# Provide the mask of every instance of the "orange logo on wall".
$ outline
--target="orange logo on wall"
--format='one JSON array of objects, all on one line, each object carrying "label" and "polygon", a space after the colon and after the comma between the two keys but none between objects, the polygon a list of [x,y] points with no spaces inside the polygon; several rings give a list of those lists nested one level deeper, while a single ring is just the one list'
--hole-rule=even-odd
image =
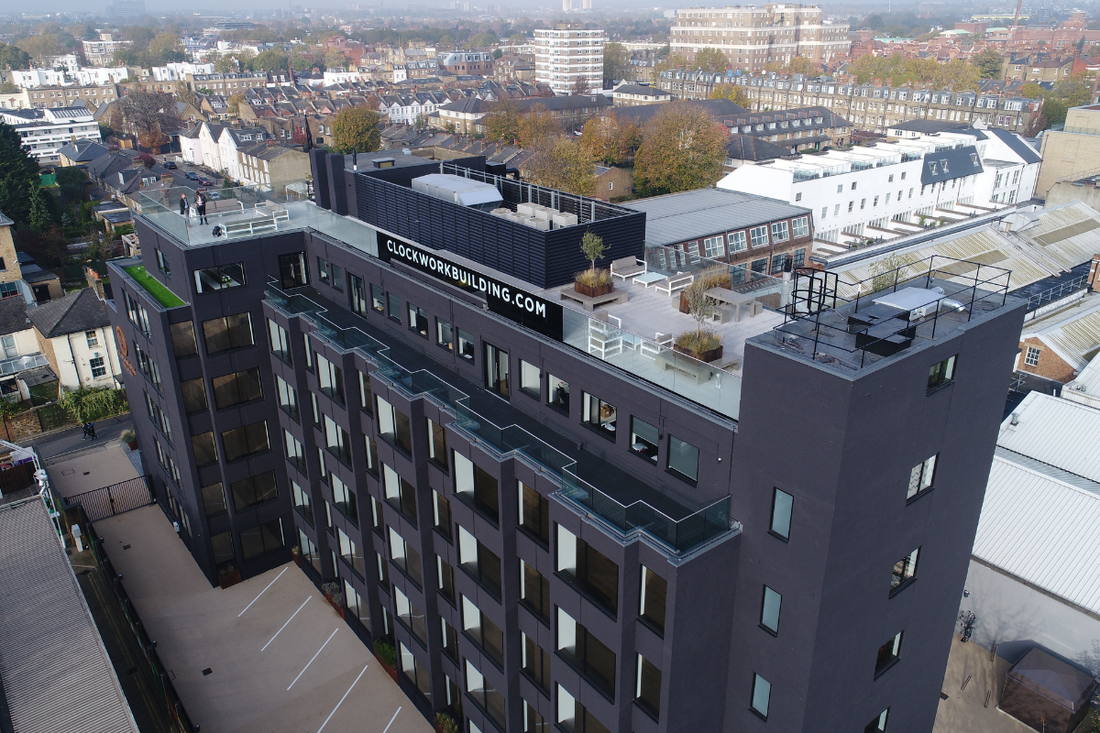
[{"label": "orange logo on wall", "polygon": [[118,350],[123,357],[128,356],[128,346],[123,332],[120,326],[116,326],[115,330],[116,344]]}]

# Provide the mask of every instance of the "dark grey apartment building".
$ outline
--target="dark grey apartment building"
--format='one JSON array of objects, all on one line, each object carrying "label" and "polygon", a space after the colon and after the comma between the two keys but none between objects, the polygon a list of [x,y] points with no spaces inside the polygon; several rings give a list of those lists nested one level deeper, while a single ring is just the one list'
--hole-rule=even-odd
[{"label": "dark grey apartment building", "polygon": [[[446,709],[470,732],[660,733],[675,731],[879,731],[925,733],[931,730],[1024,308],[1008,296],[1005,271],[938,258],[852,286],[814,269],[779,275],[733,273],[733,291],[766,307],[722,325],[727,359],[705,365],[670,349],[658,332],[667,318],[695,323],[675,308],[671,279],[709,263],[651,252],[642,212],[502,178],[479,157],[442,164],[403,155],[336,156],[313,151],[313,201],[303,185],[237,193],[204,225],[149,200],[137,221],[143,260],[111,263],[116,331],[139,440],[161,504],[211,583],[231,584],[288,561],[296,547],[302,570],[317,584],[334,580],[344,589],[347,622],[366,643],[384,637],[397,648],[401,685],[426,716]],[[616,283],[630,300],[587,311],[560,291],[586,263],[577,245],[586,230],[603,235],[610,260],[637,256],[653,277]],[[158,298],[141,283],[137,264],[179,298]]]}]

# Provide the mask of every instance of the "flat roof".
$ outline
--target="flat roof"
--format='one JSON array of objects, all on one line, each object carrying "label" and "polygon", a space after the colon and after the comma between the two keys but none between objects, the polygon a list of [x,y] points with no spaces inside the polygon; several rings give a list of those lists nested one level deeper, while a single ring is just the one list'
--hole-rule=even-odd
[{"label": "flat roof", "polygon": [[648,243],[665,245],[778,220],[809,214],[810,210],[776,199],[723,189],[708,188],[625,202],[621,206],[646,213],[646,239]]},{"label": "flat roof", "polygon": [[0,507],[0,591],[4,612],[0,620],[0,677],[15,733],[56,733],[60,731],[80,731],[86,733],[139,733],[100,636],[42,499],[37,496]]}]

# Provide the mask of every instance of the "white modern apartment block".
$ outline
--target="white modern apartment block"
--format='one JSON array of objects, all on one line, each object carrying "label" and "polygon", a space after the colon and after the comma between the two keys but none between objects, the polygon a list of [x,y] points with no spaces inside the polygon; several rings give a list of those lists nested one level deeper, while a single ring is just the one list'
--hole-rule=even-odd
[{"label": "white modern apartment block", "polygon": [[74,71],[66,71],[47,69],[13,70],[11,74],[13,83],[22,89],[31,89],[43,87],[72,86],[101,86],[107,84],[114,84],[128,79],[128,70],[124,67],[114,67],[110,68],[79,68]]},{"label": "white modern apartment block", "polygon": [[825,21],[820,7],[808,5],[766,4],[709,8],[698,7],[678,10],[669,37],[671,54],[681,54],[691,63],[695,54],[705,49],[716,49],[726,55],[732,68],[751,73],[763,70],[768,63],[786,63],[796,56],[803,56],[817,63],[826,63],[835,56],[847,54],[850,48],[848,23],[830,23]]},{"label": "white modern apartment block", "polygon": [[91,111],[84,107],[64,107],[60,108],[16,110],[0,108],[0,120],[14,127],[33,157],[41,164],[56,163],[60,161],[59,150],[71,141],[88,139],[97,141],[101,139],[99,126]]},{"label": "white modern apartment block", "polygon": [[154,80],[158,82],[180,81],[185,79],[187,74],[198,75],[206,75],[215,73],[214,63],[206,63],[172,62],[160,67],[152,67],[151,72]]},{"label": "white modern apartment block", "polygon": [[556,94],[568,94],[575,85],[578,78],[587,78],[590,89],[597,90],[602,87],[603,71],[603,53],[605,34],[603,30],[587,28],[581,23],[560,23],[549,29],[536,29],[534,33],[536,80],[548,84]]},{"label": "white modern apartment block", "polygon": [[[782,200],[814,210],[816,241],[846,245],[873,239],[890,239],[914,233],[933,223],[959,220],[1031,199],[1037,179],[1039,160],[1033,149],[1012,133],[968,128],[854,148],[742,166],[719,181],[718,187]],[[1001,133],[1012,138],[1011,144],[1002,138]]]},{"label": "white modern apartment block", "polygon": [[129,45],[130,41],[117,40],[109,33],[103,33],[97,41],[83,41],[82,44],[85,57],[93,66],[106,66],[114,57],[118,50]]}]

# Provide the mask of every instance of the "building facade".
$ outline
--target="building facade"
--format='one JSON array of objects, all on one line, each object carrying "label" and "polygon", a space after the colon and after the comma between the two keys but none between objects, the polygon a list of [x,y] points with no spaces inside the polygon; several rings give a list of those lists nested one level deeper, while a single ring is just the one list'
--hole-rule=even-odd
[{"label": "building facade", "polygon": [[[470,732],[560,729],[586,733],[856,729],[921,733],[931,729],[1022,316],[1022,305],[1000,293],[962,319],[941,315],[936,329],[887,356],[823,358],[772,326],[784,319],[753,318],[740,376],[673,361],[706,381],[663,379],[655,355],[622,361],[605,352],[608,323],[563,306],[551,286],[573,280],[578,237],[590,227],[612,246],[608,259],[641,254],[646,215],[481,173],[483,158],[442,165],[444,172],[498,185],[508,204],[531,192],[593,219],[544,231],[412,189],[413,178],[440,171],[440,164],[405,156],[360,155],[354,171],[349,158],[312,151],[316,203],[286,201],[287,222],[266,234],[219,238],[152,210],[137,221],[146,269],[182,300],[166,309],[116,262],[110,264],[127,393],[158,498],[209,580],[228,584],[287,562],[292,546],[312,582],[336,581],[343,590],[349,626],[366,642],[386,638],[397,651],[400,684],[424,715],[447,710]],[[539,245],[560,275],[512,252],[534,252]],[[920,569],[902,562],[920,548]],[[455,225],[436,227],[436,213]]]},{"label": "building facade", "polygon": [[560,23],[549,29],[538,29],[534,30],[535,64],[535,78],[537,82],[548,84],[556,94],[569,94],[581,79],[592,91],[602,88],[603,72],[603,50],[605,35],[603,30],[588,28],[585,24],[573,23]]},{"label": "building facade", "polygon": [[33,157],[41,164],[60,163],[60,150],[68,143],[79,140],[102,140],[98,122],[94,119],[91,111],[82,106],[20,110],[0,109],[0,119],[14,128]]},{"label": "building facade", "polygon": [[678,10],[669,34],[670,54],[681,54],[690,64],[701,50],[717,50],[726,56],[731,68],[747,73],[762,72],[769,63],[788,64],[792,58],[800,56],[825,65],[834,57],[846,55],[850,50],[849,24],[824,22],[821,7],[809,5],[766,4],[715,8],[696,7]]}]

